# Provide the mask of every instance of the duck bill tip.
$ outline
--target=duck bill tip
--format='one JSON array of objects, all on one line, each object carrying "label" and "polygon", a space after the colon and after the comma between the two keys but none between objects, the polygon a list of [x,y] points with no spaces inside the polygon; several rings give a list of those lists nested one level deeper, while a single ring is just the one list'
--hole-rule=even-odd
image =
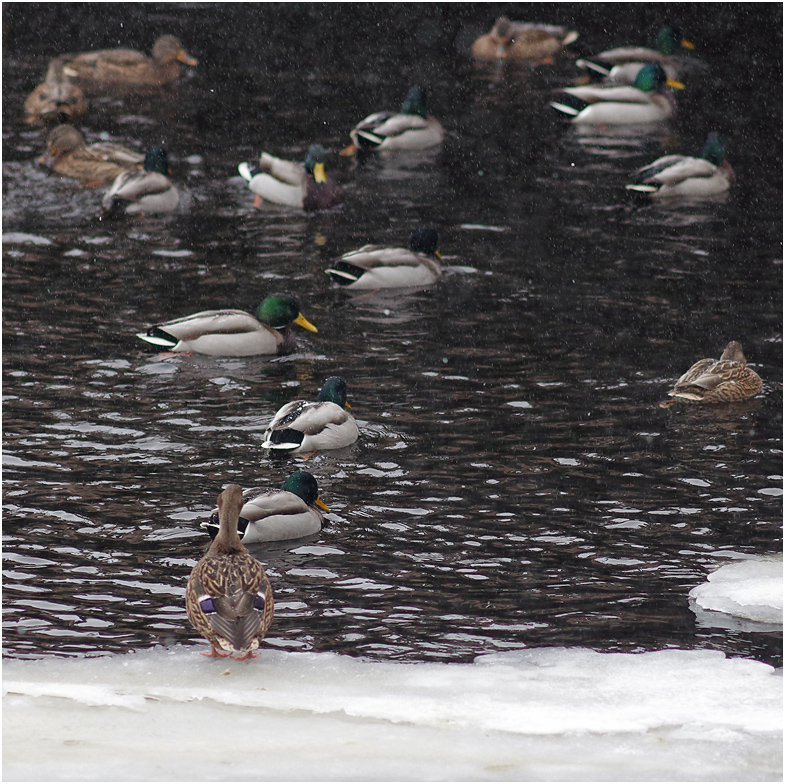
[{"label": "duck bill tip", "polygon": [[666,85],[672,88],[681,90],[685,89],[685,85],[683,83],[673,79],[668,78],[666,81]]},{"label": "duck bill tip", "polygon": [[311,324],[300,312],[295,320],[294,318],[294,323],[300,326],[309,331],[316,333],[319,331],[313,324]]}]

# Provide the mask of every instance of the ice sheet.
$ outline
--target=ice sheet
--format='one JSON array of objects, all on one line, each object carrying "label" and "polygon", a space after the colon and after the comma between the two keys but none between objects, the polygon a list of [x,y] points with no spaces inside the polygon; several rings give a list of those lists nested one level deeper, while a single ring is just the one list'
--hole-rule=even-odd
[{"label": "ice sheet", "polygon": [[288,653],[267,649],[253,661],[204,659],[194,647],[176,647],[94,659],[7,660],[4,669],[4,779],[11,780],[781,780],[782,716],[781,679],[771,666],[751,660],[728,659],[720,652],[671,650],[637,654],[603,654],[583,649],[530,649],[481,657],[473,664],[371,662],[328,653]]}]

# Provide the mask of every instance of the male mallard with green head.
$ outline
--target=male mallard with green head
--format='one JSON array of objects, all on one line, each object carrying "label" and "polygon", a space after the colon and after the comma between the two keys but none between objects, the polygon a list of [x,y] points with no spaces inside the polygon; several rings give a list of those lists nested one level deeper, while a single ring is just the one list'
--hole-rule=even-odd
[{"label": "male mallard with green head", "polygon": [[661,65],[655,63],[643,66],[638,73],[634,83],[629,86],[586,86],[562,88],[563,97],[550,103],[551,107],[569,116],[572,123],[612,124],[638,124],[662,121],[673,117],[676,112],[676,104],[671,94],[664,91],[665,86],[684,90],[684,84],[668,78]]},{"label": "male mallard with green head", "polygon": [[710,133],[707,137],[700,158],[678,155],[664,156],[634,172],[635,183],[625,186],[628,190],[647,194],[653,197],[665,198],[674,196],[703,197],[719,194],[728,190],[735,181],[735,173],[727,160],[725,147],[717,133]]},{"label": "male mallard with green head", "polygon": [[658,33],[654,49],[640,46],[626,46],[604,51],[590,58],[576,60],[576,66],[587,71],[593,76],[614,84],[629,84],[633,83],[641,67],[649,63],[656,63],[662,66],[669,78],[677,79],[683,62],[678,55],[679,49],[694,50],[694,45],[682,37],[680,31],[672,26],[664,26]]},{"label": "male mallard with green head", "polygon": [[312,332],[319,331],[301,313],[296,298],[288,294],[275,294],[265,299],[257,309],[255,316],[244,311],[231,309],[204,311],[149,327],[146,331],[136,334],[141,340],[177,352],[193,352],[215,356],[247,356],[291,353],[295,347],[295,337],[290,325],[296,324]]},{"label": "male mallard with green head", "polygon": [[438,232],[432,228],[423,228],[412,231],[408,248],[367,245],[357,250],[344,254],[326,271],[337,284],[350,289],[371,289],[424,286],[433,284],[442,275],[441,258],[438,249]]},{"label": "male mallard with green head", "polygon": [[239,173],[248,183],[248,188],[256,194],[254,206],[259,207],[263,199],[272,203],[299,208],[309,211],[327,209],[342,203],[342,195],[339,187],[326,178],[326,152],[321,145],[310,145],[304,164],[284,160],[263,152],[257,165],[242,163],[238,166]]},{"label": "male mallard with green head", "polygon": [[143,169],[127,170],[119,174],[103,198],[102,205],[106,214],[113,217],[124,214],[162,213],[174,211],[179,203],[179,193],[166,175],[170,173],[167,150],[161,146],[151,147],[146,154]]},{"label": "male mallard with green head", "polygon": [[409,91],[399,112],[384,111],[371,114],[356,125],[350,132],[353,143],[341,151],[341,155],[352,155],[357,149],[370,150],[423,150],[443,142],[444,133],[441,123],[427,112],[425,90],[418,86],[413,86]]},{"label": "male mallard with green head", "polygon": [[[238,532],[243,543],[252,543],[292,540],[318,533],[321,529],[324,517],[321,510],[330,511],[320,498],[317,481],[308,471],[296,471],[291,474],[278,489],[251,488],[242,492],[243,504],[239,517]],[[210,520],[201,524],[214,539],[220,529],[219,508],[211,512]]]},{"label": "male mallard with green head", "polygon": [[355,442],[360,434],[354,417],[347,410],[347,385],[341,377],[333,376],[325,381],[315,402],[301,400],[291,401],[280,408],[267,427],[262,446],[274,453],[294,453],[343,448]]}]

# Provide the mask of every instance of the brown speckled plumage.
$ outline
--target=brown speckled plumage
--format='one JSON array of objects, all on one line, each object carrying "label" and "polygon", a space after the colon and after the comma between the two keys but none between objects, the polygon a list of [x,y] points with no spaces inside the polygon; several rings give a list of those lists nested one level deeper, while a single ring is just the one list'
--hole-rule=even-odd
[{"label": "brown speckled plumage", "polygon": [[746,366],[746,361],[741,344],[736,341],[730,341],[719,360],[708,358],[697,361],[676,383],[669,395],[678,399],[705,404],[712,404],[743,401],[760,393],[762,389],[762,381],[756,372]]},{"label": "brown speckled plumage", "polygon": [[[48,155],[52,160],[51,164],[54,172],[60,175],[99,183],[116,179],[118,175],[127,170],[140,167],[144,160],[144,156],[119,145],[111,143],[98,143],[87,146],[81,132],[70,125],[64,124],[56,126],[50,133],[48,139]],[[48,158],[44,156],[39,162],[46,163]]]},{"label": "brown speckled plumage", "polygon": [[68,73],[78,80],[81,86],[98,85],[142,85],[159,86],[177,80],[180,75],[180,63],[196,65],[197,61],[187,53],[177,38],[171,35],[163,35],[155,42],[151,58],[138,51],[129,49],[109,49],[63,56]]},{"label": "brown speckled plumage", "polygon": [[228,656],[239,659],[253,657],[273,619],[274,607],[272,588],[262,566],[248,552],[239,537],[237,527],[243,500],[240,485],[228,485],[218,498],[220,530],[205,556],[195,566],[188,580],[186,595],[186,610],[192,625],[211,643],[211,651],[206,656]]}]

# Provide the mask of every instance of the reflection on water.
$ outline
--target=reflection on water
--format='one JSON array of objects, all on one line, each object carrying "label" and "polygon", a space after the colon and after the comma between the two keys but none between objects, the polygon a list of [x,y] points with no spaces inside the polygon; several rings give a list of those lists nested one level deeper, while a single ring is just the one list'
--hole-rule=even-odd
[{"label": "reflection on water", "polygon": [[[294,61],[274,47],[260,80],[257,53],[225,52],[166,94],[101,101],[83,129],[141,149],[165,136],[183,202],[178,215],[109,225],[97,220],[101,193],[49,176],[35,165],[46,132],[25,127],[16,111],[53,48],[47,40],[4,49],[4,394],[5,644],[8,655],[118,651],[196,638],[183,613],[185,577],[208,543],[199,528],[225,483],[277,486],[299,460],[270,460],[259,447],[265,423],[288,399],[314,396],[329,374],[346,377],[362,437],[356,446],[307,460],[330,511],[321,534],[289,545],[256,549],[276,588],[276,617],[269,643],[280,648],[330,650],[382,658],[457,660],[520,645],[587,645],[606,650],[705,646],[779,662],[776,636],[697,625],[686,596],[722,558],[779,550],[781,512],[781,293],[779,168],[764,157],[781,149],[778,112],[752,106],[732,64],[717,55],[674,126],[637,137],[565,127],[545,113],[549,91],[575,76],[568,61],[548,68],[506,68],[492,76],[468,63],[456,42],[411,59],[406,38],[380,44],[374,57],[397,65],[394,80],[382,79],[363,47],[336,46],[355,26],[339,7],[327,25],[333,59],[319,67]],[[335,152],[348,142],[347,129],[376,106],[394,105],[412,81],[423,80],[448,136],[441,150],[415,156],[369,159],[334,171],[345,192],[344,207],[314,216],[274,206],[256,210],[235,166],[264,149],[294,158],[317,139]],[[298,352],[285,358],[161,357],[137,341],[133,333],[155,321],[218,306],[253,310],[267,293],[285,289],[295,293],[319,334],[298,332]],[[667,149],[692,149],[717,121],[716,108],[697,99],[723,78],[749,123],[723,126],[740,183],[725,200],[651,205],[630,201],[623,188],[631,171]],[[445,263],[458,269],[430,289],[356,294],[334,289],[324,271],[335,256],[369,242],[401,245],[418,224],[438,227]],[[657,407],[676,378],[699,357],[714,355],[736,338],[765,382],[763,397],[722,411]],[[203,64],[212,60],[204,26],[217,9],[191,6],[171,11],[182,39]],[[456,8],[451,22],[457,43],[488,27],[486,8]],[[606,45],[606,33],[577,18],[587,48]],[[307,11],[297,7],[267,13],[274,26]],[[239,6],[229,12],[251,29],[256,11]],[[131,28],[139,9],[131,5],[115,11]]]}]

